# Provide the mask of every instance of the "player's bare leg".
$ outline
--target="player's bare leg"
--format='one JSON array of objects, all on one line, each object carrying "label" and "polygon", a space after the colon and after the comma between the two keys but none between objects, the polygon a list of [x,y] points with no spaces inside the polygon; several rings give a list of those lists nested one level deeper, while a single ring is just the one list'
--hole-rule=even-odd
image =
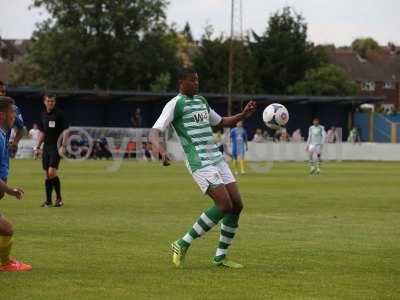
[{"label": "player's bare leg", "polygon": [[233,209],[233,213],[240,214],[243,208],[243,205],[240,193],[236,182],[233,182],[226,185],[225,186],[228,192],[232,203]]},{"label": "player's bare leg", "polygon": [[225,185],[220,185],[219,187],[213,188],[210,187],[207,191],[207,193],[213,200],[215,204],[220,210],[223,214],[229,213],[231,212],[233,208],[233,204],[228,191]]}]

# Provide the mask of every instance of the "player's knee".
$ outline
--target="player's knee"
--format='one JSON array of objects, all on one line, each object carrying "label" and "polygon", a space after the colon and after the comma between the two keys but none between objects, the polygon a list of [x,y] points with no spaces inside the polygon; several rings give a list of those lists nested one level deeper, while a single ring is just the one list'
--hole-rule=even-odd
[{"label": "player's knee", "polygon": [[242,202],[238,202],[237,204],[236,202],[233,208],[235,214],[240,214],[244,207]]},{"label": "player's knee", "polygon": [[48,171],[48,178],[51,179],[56,177],[57,175],[56,170],[52,168],[51,167]]},{"label": "player's knee", "polygon": [[224,201],[223,203],[219,204],[219,208],[221,212],[221,213],[225,214],[232,213],[233,211],[233,206],[231,202],[232,201]]},{"label": "player's knee", "polygon": [[13,236],[14,232],[12,227],[11,227],[7,229],[5,229],[3,230],[1,235],[4,236]]},{"label": "player's knee", "polygon": [[14,233],[12,225],[9,223],[6,225],[2,224],[3,226],[1,226],[0,231],[0,235],[3,236],[13,236]]}]

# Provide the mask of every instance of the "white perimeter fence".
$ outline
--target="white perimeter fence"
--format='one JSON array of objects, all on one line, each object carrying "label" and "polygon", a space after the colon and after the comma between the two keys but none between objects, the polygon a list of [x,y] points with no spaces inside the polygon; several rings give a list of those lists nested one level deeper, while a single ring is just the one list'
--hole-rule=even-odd
[{"label": "white perimeter fence", "polygon": [[[338,143],[334,144],[325,144],[323,147],[323,160],[334,160],[338,161],[349,160],[372,161],[400,161],[400,144],[382,143],[364,143],[360,144],[344,143]],[[308,160],[308,155],[306,151],[306,143],[291,143],[287,142],[275,143],[274,142],[260,143],[249,142],[248,145],[249,150],[246,154],[246,159],[250,161],[303,161]],[[184,160],[183,150],[177,142],[168,142],[167,147],[169,152],[173,153],[176,160]]]},{"label": "white perimeter fence", "polygon": [[[360,144],[344,143],[335,143],[333,144],[325,144],[323,148],[323,159],[340,161],[345,160],[378,161],[400,161],[400,144],[388,143],[364,143]],[[259,143],[249,142],[249,149],[246,155],[246,159],[250,161],[304,161],[309,158],[305,150],[307,144],[303,143],[277,142],[271,142]],[[93,128],[83,127],[85,134],[89,133],[92,139],[95,140],[101,136],[106,138],[111,146],[118,146],[121,150],[126,148],[128,141],[132,141],[137,144],[136,148],[141,151],[142,147],[141,145],[147,141],[148,129],[108,128]],[[20,141],[18,153],[15,158],[33,158],[33,148],[37,142],[28,139],[24,139]],[[175,160],[179,161],[184,160],[184,154],[181,147],[176,138],[167,139],[167,150],[172,153]],[[79,140],[79,127],[74,127],[74,138]],[[229,146],[225,146],[226,153],[229,153]],[[81,137],[87,142],[87,137]]]}]

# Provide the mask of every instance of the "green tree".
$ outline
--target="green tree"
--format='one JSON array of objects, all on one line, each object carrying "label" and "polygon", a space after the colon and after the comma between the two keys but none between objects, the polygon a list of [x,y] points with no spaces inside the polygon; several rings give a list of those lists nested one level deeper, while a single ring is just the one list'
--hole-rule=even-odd
[{"label": "green tree", "polygon": [[30,57],[28,56],[18,61],[13,67],[13,70],[11,74],[10,83],[13,85],[39,87],[46,85],[46,80],[41,77],[41,71],[38,65],[30,61]]},{"label": "green tree", "polygon": [[162,73],[156,80],[154,83],[150,84],[150,90],[153,92],[165,92],[167,91],[169,86],[170,86],[171,81],[171,77],[170,73]]},{"label": "green tree", "polygon": [[367,38],[359,38],[354,40],[351,47],[352,47],[352,49],[358,53],[361,57],[366,58],[367,54],[368,51],[373,50],[378,50],[379,48],[379,44],[373,39],[369,37]]},{"label": "green tree", "polygon": [[[151,83],[156,82],[161,74],[174,72],[177,62],[175,55],[175,33],[167,27],[165,12],[167,0],[141,0],[135,1],[113,0],[77,0],[73,1],[57,0],[34,0],[33,6],[46,8],[50,15],[49,19],[39,25],[33,37],[33,41],[26,58],[26,64],[31,63],[39,68],[39,77],[44,79],[48,87],[73,88],[132,89],[148,89]],[[16,74],[16,83],[23,74]]]},{"label": "green tree", "polygon": [[[228,92],[229,63],[230,40],[223,37],[224,36],[213,37],[213,30],[212,26],[208,26],[200,41],[199,46],[193,57],[193,65],[201,77],[200,82],[201,90],[208,92],[219,92],[224,93]],[[238,41],[234,40],[234,62],[235,60],[234,75],[233,92],[238,93],[256,93],[260,91],[257,76],[256,62],[250,48],[246,42]]]},{"label": "green tree", "polygon": [[358,90],[357,84],[339,67],[331,64],[328,64],[317,68],[308,70],[303,81],[298,82],[289,88],[289,92],[292,94],[303,95],[330,96],[349,96],[356,95]]},{"label": "green tree", "polygon": [[189,23],[187,22],[186,22],[185,26],[182,32],[182,33],[188,42],[190,43],[194,42],[194,41],[191,28]]},{"label": "green tree", "polygon": [[250,44],[257,61],[259,77],[261,82],[262,89],[268,93],[286,93],[289,86],[304,78],[306,70],[319,66],[326,58],[321,51],[316,51],[312,43],[307,41],[307,25],[301,15],[296,13],[289,7],[285,7],[281,12],[276,12],[269,20],[267,28],[263,35],[260,36],[253,32],[253,37],[254,41]]}]

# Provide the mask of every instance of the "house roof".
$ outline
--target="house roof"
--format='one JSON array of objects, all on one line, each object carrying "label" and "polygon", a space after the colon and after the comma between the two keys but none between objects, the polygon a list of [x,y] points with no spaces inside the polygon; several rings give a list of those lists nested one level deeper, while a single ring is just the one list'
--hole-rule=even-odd
[{"label": "house roof", "polygon": [[353,80],[358,81],[391,81],[400,82],[400,55],[392,52],[385,48],[378,51],[368,51],[366,59],[362,58],[355,52],[350,49],[336,49],[327,53],[329,62],[342,68],[350,75]]}]

